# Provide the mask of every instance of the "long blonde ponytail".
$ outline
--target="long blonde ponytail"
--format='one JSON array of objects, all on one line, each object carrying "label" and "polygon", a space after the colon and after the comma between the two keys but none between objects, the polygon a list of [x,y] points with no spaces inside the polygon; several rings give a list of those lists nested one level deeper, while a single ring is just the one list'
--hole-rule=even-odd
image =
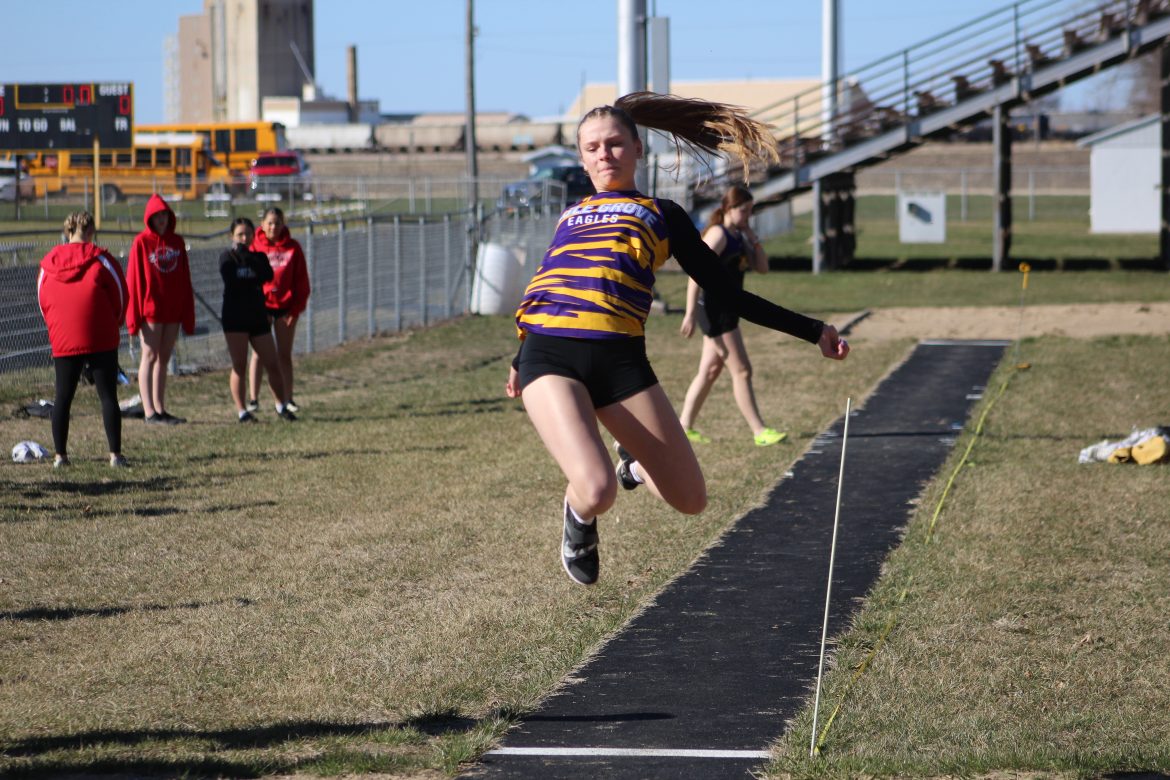
[{"label": "long blonde ponytail", "polygon": [[[671,136],[679,153],[684,148],[692,152],[697,150],[726,155],[741,162],[747,180],[752,163],[772,164],[778,162],[780,158],[777,142],[768,125],[751,118],[741,107],[699,99],[647,92],[635,92],[620,97],[612,107],[625,113],[636,125],[664,132]],[[585,116],[590,117],[598,108]]]}]

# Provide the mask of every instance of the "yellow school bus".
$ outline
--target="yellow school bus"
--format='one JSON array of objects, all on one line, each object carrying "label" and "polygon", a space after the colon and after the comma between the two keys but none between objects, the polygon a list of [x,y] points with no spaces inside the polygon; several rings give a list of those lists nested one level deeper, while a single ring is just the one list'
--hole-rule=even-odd
[{"label": "yellow school bus", "polygon": [[261,152],[284,151],[287,147],[283,124],[272,122],[207,122],[203,123],[178,123],[137,125],[134,129],[136,143],[155,135],[165,136],[177,133],[196,133],[206,137],[210,151],[234,173],[246,179],[251,161]]},{"label": "yellow school bus", "polygon": [[[112,204],[128,196],[142,196],[157,193],[174,200],[195,200],[208,193],[227,193],[246,185],[246,178],[234,175],[227,165],[209,149],[206,137],[198,133],[158,133],[135,138],[134,146],[128,150],[99,150],[98,178],[102,203]],[[94,154],[90,151],[44,151],[24,156],[28,172],[33,179],[38,197],[66,192],[73,195],[94,189]]]}]

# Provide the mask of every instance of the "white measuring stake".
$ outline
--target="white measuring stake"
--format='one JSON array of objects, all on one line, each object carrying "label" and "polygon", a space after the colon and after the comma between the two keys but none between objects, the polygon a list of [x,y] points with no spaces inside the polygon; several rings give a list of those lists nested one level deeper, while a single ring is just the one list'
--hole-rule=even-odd
[{"label": "white measuring stake", "polygon": [[842,439],[839,476],[830,553],[828,579],[818,669],[814,702],[814,709],[810,747],[810,758],[815,757],[821,687],[829,618],[833,572],[838,531],[846,451],[851,405],[851,397],[847,399]]}]

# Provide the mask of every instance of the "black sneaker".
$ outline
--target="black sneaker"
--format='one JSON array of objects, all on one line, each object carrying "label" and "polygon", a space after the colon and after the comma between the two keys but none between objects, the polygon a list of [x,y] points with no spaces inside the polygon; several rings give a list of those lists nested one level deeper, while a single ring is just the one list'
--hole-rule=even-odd
[{"label": "black sneaker", "polygon": [[249,399],[247,402],[245,407],[247,411],[251,412],[255,412],[259,409],[259,405],[257,399]]},{"label": "black sneaker", "polygon": [[178,425],[187,423],[187,419],[185,418],[174,416],[169,413],[164,411],[161,414],[167,424],[174,425]]},{"label": "black sneaker", "polygon": [[287,404],[286,403],[286,408],[295,413],[301,411],[294,399],[290,398]]},{"label": "black sneaker", "polygon": [[615,446],[619,459],[618,463],[615,470],[621,486],[626,490],[635,490],[641,483],[635,480],[630,470],[630,464],[635,461],[628,451],[619,443],[615,441]]},{"label": "black sneaker", "polygon": [[258,423],[257,419],[250,411],[246,411],[241,415],[239,416],[238,421],[240,423]]},{"label": "black sneaker", "polygon": [[283,411],[278,412],[278,416],[282,419],[289,422],[295,421],[298,419],[294,413],[286,406]]},{"label": "black sneaker", "polygon": [[166,425],[170,424],[166,417],[163,414],[157,413],[144,417],[145,424]]},{"label": "black sneaker", "polygon": [[573,581],[582,585],[591,585],[597,583],[599,572],[599,563],[597,521],[587,526],[579,524],[575,519],[566,500],[564,511],[564,521],[562,538],[561,561],[566,572]]}]

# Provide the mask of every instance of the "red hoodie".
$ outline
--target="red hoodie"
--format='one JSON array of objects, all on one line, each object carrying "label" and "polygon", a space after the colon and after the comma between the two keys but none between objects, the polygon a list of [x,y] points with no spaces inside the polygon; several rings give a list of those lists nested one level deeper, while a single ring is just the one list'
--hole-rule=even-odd
[{"label": "red hoodie", "polygon": [[290,315],[298,316],[305,310],[310,294],[310,284],[306,259],[299,243],[289,235],[287,228],[283,228],[275,241],[269,239],[262,229],[257,229],[250,248],[266,255],[273,270],[274,276],[272,281],[265,284],[266,307],[275,310],[287,310]]},{"label": "red hoodie", "polygon": [[83,242],[59,245],[50,250],[42,260],[38,283],[38,302],[48,329],[53,357],[62,357],[97,353],[118,349],[120,342],[120,328],[126,311],[128,296],[122,269],[117,260],[104,249],[91,243]]},{"label": "red hoodie", "polygon": [[[127,281],[129,292],[129,304],[126,316],[126,326],[131,335],[136,334],[143,323],[181,323],[183,331],[190,336],[194,332],[195,318],[194,297],[188,258],[182,238],[174,232],[175,216],[161,196],[154,194],[149,200],[144,213],[145,229],[137,235],[132,244],[127,267]],[[150,218],[158,212],[166,212],[169,221],[162,235],[150,228]]]}]

